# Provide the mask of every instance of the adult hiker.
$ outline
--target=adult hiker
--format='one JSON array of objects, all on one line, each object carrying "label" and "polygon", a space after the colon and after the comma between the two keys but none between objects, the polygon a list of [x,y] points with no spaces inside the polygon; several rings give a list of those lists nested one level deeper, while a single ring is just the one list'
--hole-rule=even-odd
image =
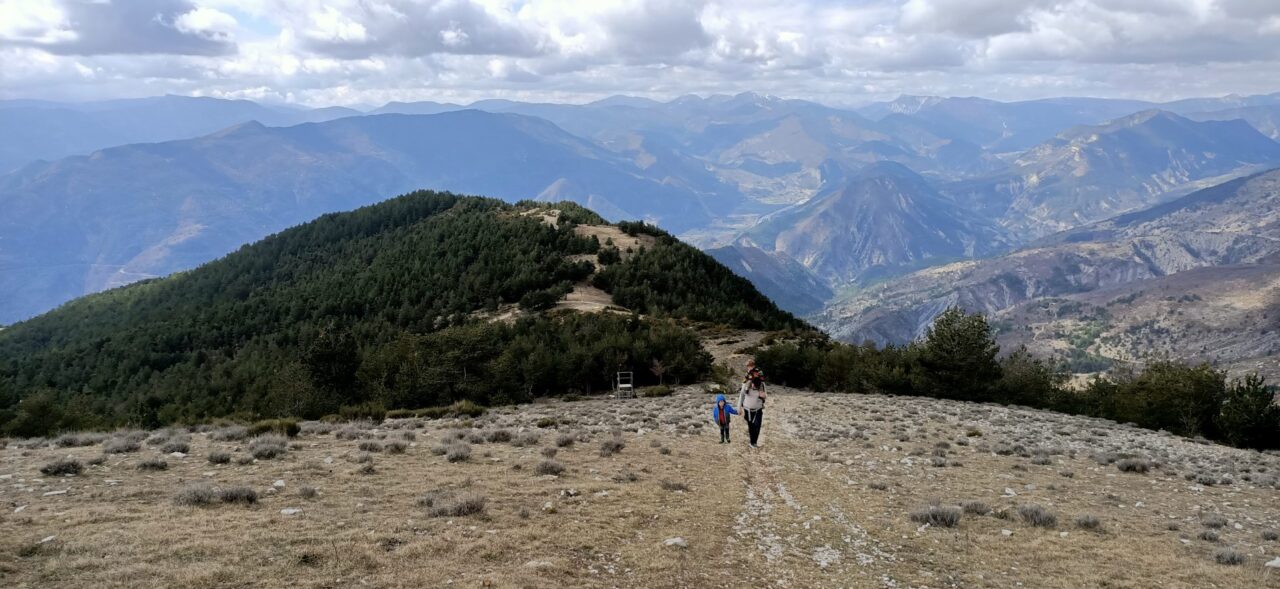
[{"label": "adult hiker", "polygon": [[739,407],[743,410],[744,420],[747,424],[749,435],[749,447],[758,448],[758,440],[762,423],[764,406],[767,395],[765,389],[763,372],[756,365],[754,359],[749,359],[746,365],[747,371],[740,389]]}]

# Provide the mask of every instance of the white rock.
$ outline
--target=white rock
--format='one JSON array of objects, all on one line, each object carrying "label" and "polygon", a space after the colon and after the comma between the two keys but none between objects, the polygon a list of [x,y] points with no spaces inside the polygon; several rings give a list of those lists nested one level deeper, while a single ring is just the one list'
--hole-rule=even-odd
[{"label": "white rock", "polygon": [[290,516],[302,513],[302,509],[296,508],[286,508],[279,511],[283,515]]},{"label": "white rock", "polygon": [[46,537],[39,541],[39,544],[44,544],[53,541],[58,536],[54,535],[53,535]]},{"label": "white rock", "polygon": [[187,455],[186,453],[180,452],[174,452],[169,454],[169,456],[175,458],[180,459],[184,459]]},{"label": "white rock", "polygon": [[681,537],[675,537],[666,539],[663,543],[666,546],[670,547],[687,548],[687,543],[685,539]]},{"label": "white rock", "polygon": [[50,496],[63,495],[67,494],[68,490],[61,490],[57,491],[51,491],[43,493],[43,496]]},{"label": "white rock", "polygon": [[277,480],[273,482],[273,487],[278,488],[284,488],[286,484],[284,480]]},{"label": "white rock", "polygon": [[1264,565],[1269,568],[1275,568],[1280,569],[1280,556],[1268,562]]},{"label": "white rock", "polygon": [[1018,494],[1011,488],[1006,487],[1004,490],[1004,495],[1007,496],[1015,496]]},{"label": "white rock", "polygon": [[331,456],[327,456],[324,460],[325,465],[326,464],[333,464],[335,459]]},{"label": "white rock", "polygon": [[550,561],[542,560],[533,560],[533,561],[526,562],[524,566],[530,568],[549,568],[555,565]]},{"label": "white rock", "polygon": [[1007,537],[1012,535],[1013,534],[1012,530],[1004,529],[1002,529],[1001,532],[1002,535]]},{"label": "white rock", "polygon": [[26,509],[27,505],[22,505],[15,508],[13,513],[19,513]]}]

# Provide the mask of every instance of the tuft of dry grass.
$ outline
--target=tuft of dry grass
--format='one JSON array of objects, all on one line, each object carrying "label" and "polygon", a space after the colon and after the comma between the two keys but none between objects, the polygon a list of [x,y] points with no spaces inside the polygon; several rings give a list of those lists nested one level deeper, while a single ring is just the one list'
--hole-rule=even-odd
[{"label": "tuft of dry grass", "polygon": [[535,474],[540,475],[550,475],[559,476],[565,471],[565,467],[563,463],[552,459],[547,459],[540,462],[534,469]]},{"label": "tuft of dry grass", "polygon": [[81,474],[84,470],[84,466],[79,460],[63,458],[49,463],[40,468],[41,473],[48,476],[72,476]]},{"label": "tuft of dry grass", "polygon": [[912,511],[909,515],[911,521],[922,524],[927,524],[934,527],[943,527],[948,528],[957,526],[961,520],[962,514],[961,508],[954,506],[930,505]]},{"label": "tuft of dry grass", "polygon": [[277,458],[284,455],[288,449],[288,441],[286,437],[276,434],[270,434],[256,437],[251,440],[248,445],[248,451],[253,458],[261,460]]},{"label": "tuft of dry grass", "polygon": [[1034,527],[1039,527],[1052,528],[1057,526],[1057,516],[1052,512],[1042,506],[1034,504],[1025,504],[1018,507],[1017,513],[1023,522]]},{"label": "tuft of dry grass", "polygon": [[212,484],[203,481],[189,484],[178,491],[173,498],[173,503],[180,506],[190,506],[194,507],[211,505],[218,500],[218,493]]}]

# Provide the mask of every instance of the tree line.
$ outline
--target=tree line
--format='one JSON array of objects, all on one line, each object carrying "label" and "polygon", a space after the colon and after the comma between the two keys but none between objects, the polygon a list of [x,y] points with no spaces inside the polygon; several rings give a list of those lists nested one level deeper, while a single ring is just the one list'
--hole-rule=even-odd
[{"label": "tree line", "polygon": [[[607,266],[610,281],[603,283],[615,302],[645,315],[584,315],[545,311],[577,282],[588,279],[595,268],[580,256],[600,253],[600,242],[576,234],[575,225],[606,223],[594,213],[571,203],[504,203],[497,200],[421,191],[347,213],[331,214],[264,239],[196,269],[78,299],[54,311],[0,331],[0,430],[15,435],[43,435],[61,430],[200,421],[212,418],[317,417],[350,406],[373,402],[391,408],[417,408],[466,400],[484,404],[520,401],[547,394],[595,392],[608,387],[617,369],[633,369],[642,384],[657,380],[645,368],[658,361],[668,378],[687,382],[705,374],[711,363],[687,325],[691,319],[735,326],[775,328],[804,325],[704,254],[641,222],[626,227],[659,236],[653,247]],[[510,324],[491,321],[492,315],[516,304],[530,316]],[[558,225],[544,224],[533,208],[561,210]]]},{"label": "tree line", "polygon": [[756,351],[758,363],[767,367],[772,380],[791,386],[846,393],[887,393],[1023,406],[1103,418],[1191,437],[1198,436],[1239,447],[1261,449],[1280,448],[1280,407],[1274,403],[1274,390],[1255,374],[1237,380],[1206,364],[1195,365],[1176,361],[1155,361],[1141,370],[1121,369],[1093,377],[1081,390],[1067,386],[1069,375],[1064,365],[1036,358],[1022,348],[1002,357],[993,333],[984,316],[952,308],[941,314],[920,341],[904,346],[847,345],[814,333],[792,334],[767,341]]}]

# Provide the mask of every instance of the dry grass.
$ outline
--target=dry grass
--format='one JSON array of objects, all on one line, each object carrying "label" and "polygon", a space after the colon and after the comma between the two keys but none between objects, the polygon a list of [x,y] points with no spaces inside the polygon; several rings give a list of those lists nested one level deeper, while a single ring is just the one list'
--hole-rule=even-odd
[{"label": "dry grass", "polygon": [[[75,477],[46,477],[38,468],[59,459],[81,460],[104,456],[99,447],[47,444],[32,449],[15,440],[0,452],[0,526],[0,585],[18,587],[437,587],[702,587],[755,586],[1124,588],[1280,587],[1262,566],[1280,548],[1263,533],[1280,527],[1280,492],[1257,481],[1280,471],[1280,459],[1200,444],[1102,422],[1004,408],[905,398],[800,394],[779,388],[771,395],[762,450],[746,452],[744,435],[725,446],[704,422],[710,400],[697,387],[682,387],[670,398],[612,401],[551,402],[493,410],[475,421],[450,418],[425,422],[402,454],[385,451],[410,426],[354,424],[354,440],[382,439],[375,472],[361,475],[352,460],[359,444],[307,425],[290,450],[267,461],[209,464],[210,454],[247,455],[246,439],[212,433],[191,434],[187,458],[168,457],[166,471],[137,471],[146,454],[110,454]],[[1092,452],[1141,453],[1162,465],[1139,477],[1092,461]],[[450,462],[450,449],[466,446],[453,434],[509,430],[512,443],[485,443],[462,461]],[[1049,529],[1019,523],[1019,507],[1030,504],[1066,518],[1067,525]],[[1203,515],[1213,525],[1223,517],[1217,544],[1197,541]],[[1236,482],[1206,487],[1181,476],[1193,471]],[[961,468],[932,468],[934,449],[965,465]],[[1055,466],[1011,469],[1035,456],[1052,456]],[[541,428],[545,446],[518,443],[524,433]],[[543,460],[561,465],[558,476],[536,476]],[[907,516],[917,508],[928,512],[929,530]],[[602,457],[601,446],[617,439],[625,449]],[[674,481],[688,481],[678,495],[660,490]],[[688,548],[664,547],[664,539],[682,537]],[[1093,521],[1106,522],[1106,532],[1090,533]]]}]

